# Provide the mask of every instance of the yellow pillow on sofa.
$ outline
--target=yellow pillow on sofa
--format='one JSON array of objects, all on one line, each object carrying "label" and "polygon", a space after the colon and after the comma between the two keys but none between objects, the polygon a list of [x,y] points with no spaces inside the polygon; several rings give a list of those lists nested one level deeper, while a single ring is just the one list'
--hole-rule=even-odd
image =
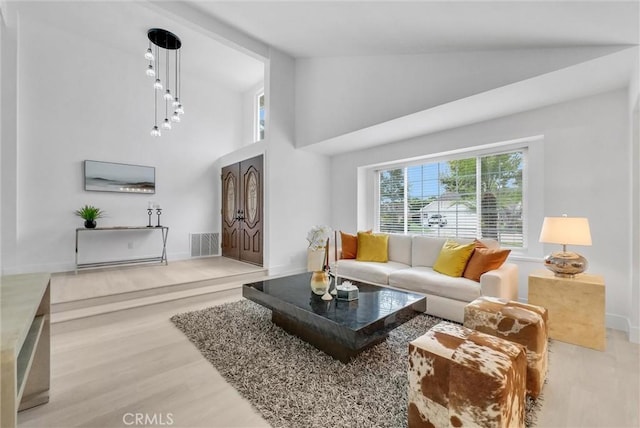
[{"label": "yellow pillow on sofa", "polygon": [[453,277],[461,277],[464,271],[468,261],[471,256],[475,246],[474,242],[467,244],[459,244],[453,241],[447,240],[443,246],[433,267],[434,271]]},{"label": "yellow pillow on sofa", "polygon": [[388,235],[384,234],[375,234],[363,232],[358,232],[358,243],[356,260],[361,261],[386,262],[388,261]]}]

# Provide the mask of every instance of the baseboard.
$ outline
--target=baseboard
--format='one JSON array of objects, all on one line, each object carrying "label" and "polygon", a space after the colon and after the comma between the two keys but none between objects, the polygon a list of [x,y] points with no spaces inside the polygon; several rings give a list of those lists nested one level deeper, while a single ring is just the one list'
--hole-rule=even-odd
[{"label": "baseboard", "polygon": [[630,329],[630,323],[628,318],[619,315],[613,314],[605,314],[606,327],[612,329],[619,330],[628,333]]},{"label": "baseboard", "polygon": [[629,341],[633,343],[640,343],[640,327],[636,326],[637,327],[630,327],[629,331],[628,336]]},{"label": "baseboard", "polygon": [[307,270],[305,267],[293,268],[289,265],[282,265],[284,266],[268,267],[268,276],[275,276],[292,275],[307,272]]}]

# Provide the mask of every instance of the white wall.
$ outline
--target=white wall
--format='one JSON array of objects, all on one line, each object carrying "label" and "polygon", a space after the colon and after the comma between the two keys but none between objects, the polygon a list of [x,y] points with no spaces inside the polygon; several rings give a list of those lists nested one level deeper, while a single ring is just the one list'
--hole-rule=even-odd
[{"label": "white wall", "polygon": [[[109,217],[99,220],[99,226],[147,225],[147,200],[154,200],[163,206],[162,223],[170,227],[168,254],[170,260],[189,256],[189,232],[214,232],[219,210],[214,160],[240,145],[242,138],[243,95],[211,81],[196,77],[183,70],[181,99],[184,103],[186,112],[182,122],[156,139],[149,135],[153,118],[153,93],[149,79],[142,71],[146,65],[139,57],[39,21],[37,17],[22,15],[18,24],[17,51],[17,136],[3,141],[3,174],[15,175],[17,185],[9,187],[5,179],[2,197],[3,225],[3,253],[13,255],[3,261],[3,272],[55,271],[72,269],[74,260],[74,228],[82,226],[82,221],[72,213],[83,204],[93,204],[107,211]],[[152,197],[117,193],[87,192],[83,190],[82,162],[86,159],[156,166],[157,193]],[[102,259],[117,259],[160,254],[159,235],[145,232],[123,234],[84,234],[88,242],[81,243],[86,255]],[[12,119],[5,114],[2,122]]]},{"label": "white wall", "polygon": [[[3,56],[5,51],[3,47],[6,34],[6,24],[4,19],[3,6],[0,2],[0,167],[2,164],[2,144],[3,138],[1,121],[3,108],[3,87],[2,83],[3,69],[3,65],[5,61]],[[2,272],[2,226],[2,211],[0,208],[0,275]],[[2,193],[2,174],[0,174],[0,207],[1,209]]]},{"label": "white wall", "polygon": [[1,107],[2,111],[0,129],[1,142],[0,171],[2,177],[1,181],[0,206],[2,213],[1,221],[2,267],[3,271],[5,266],[13,262],[16,256],[15,252],[16,232],[14,225],[16,220],[15,207],[17,199],[16,188],[15,184],[17,179],[17,150],[15,142],[17,137],[17,112],[15,107],[17,103],[17,72],[16,65],[17,46],[15,33],[9,29],[7,17],[3,8],[3,19],[2,32],[0,40],[2,60],[1,65]]},{"label": "white wall", "polygon": [[294,84],[295,60],[283,53],[271,48],[266,68],[265,85],[266,119],[265,140],[247,146],[221,157],[215,164],[218,171],[224,166],[264,153],[265,171],[265,244],[264,265],[273,274],[303,270],[306,264],[307,233],[312,226],[319,224],[331,225],[329,221],[331,200],[329,196],[330,176],[329,178],[330,162],[328,157],[296,149],[294,135],[295,113]]},{"label": "white wall", "polygon": [[629,99],[630,141],[631,150],[630,161],[630,168],[632,172],[630,197],[631,203],[631,221],[630,226],[631,246],[630,250],[632,263],[631,268],[631,276],[632,286],[629,295],[630,318],[631,324],[630,337],[632,341],[640,342],[640,56],[637,56],[629,88],[628,101]]},{"label": "white wall", "polygon": [[527,276],[530,270],[542,268],[539,262],[544,254],[551,252],[553,246],[542,246],[537,243],[542,217],[565,214],[589,217],[594,246],[575,248],[589,260],[589,272],[603,275],[606,282],[606,309],[608,326],[628,331],[631,315],[628,301],[632,288],[630,269],[632,262],[629,250],[633,238],[629,233],[631,214],[629,197],[631,180],[628,104],[626,90],[620,90],[431,135],[334,157],[331,164],[332,186],[332,205],[331,224],[343,229],[353,231],[371,226],[373,203],[371,194],[372,178],[367,172],[365,166],[531,136],[542,135],[544,139],[532,144],[533,154],[529,159],[529,217],[528,237],[530,249],[519,257],[513,257],[520,267],[519,297],[525,301],[527,297]]},{"label": "white wall", "polygon": [[630,336],[633,341],[640,343],[640,100],[637,100],[634,107],[631,111],[630,118],[632,126],[631,145],[631,153],[630,160],[632,175],[630,199],[632,204],[631,209],[631,223],[630,232],[631,240],[630,245],[631,263],[631,276],[632,286],[629,295],[629,305],[631,316],[630,321],[631,327]]},{"label": "white wall", "polygon": [[267,129],[269,149],[269,181],[271,212],[269,228],[270,232],[270,244],[272,249],[270,263],[271,270],[284,269],[288,266],[303,267],[306,263],[307,233],[312,226],[319,224],[329,224],[330,209],[329,186],[329,159],[325,156],[296,150],[294,131],[298,109],[295,103],[295,63],[293,59],[273,48],[270,53],[269,68],[265,79],[268,83],[265,94],[269,112],[269,125]]},{"label": "white wall", "polygon": [[314,58],[297,60],[296,81],[296,143],[298,147],[304,146],[462,98],[591,59],[620,48],[556,48],[500,51],[440,53],[436,54]]}]

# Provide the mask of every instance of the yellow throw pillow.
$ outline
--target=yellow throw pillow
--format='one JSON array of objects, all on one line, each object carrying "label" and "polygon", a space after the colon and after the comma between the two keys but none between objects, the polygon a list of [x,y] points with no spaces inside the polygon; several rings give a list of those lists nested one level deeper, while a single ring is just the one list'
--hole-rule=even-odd
[{"label": "yellow throw pillow", "polygon": [[475,243],[464,244],[459,244],[453,241],[447,240],[443,246],[433,267],[434,271],[453,277],[461,277],[470,258],[475,247]]},{"label": "yellow throw pillow", "polygon": [[358,243],[356,260],[361,261],[386,262],[388,261],[388,235],[384,234],[375,234],[363,232],[358,232]]}]

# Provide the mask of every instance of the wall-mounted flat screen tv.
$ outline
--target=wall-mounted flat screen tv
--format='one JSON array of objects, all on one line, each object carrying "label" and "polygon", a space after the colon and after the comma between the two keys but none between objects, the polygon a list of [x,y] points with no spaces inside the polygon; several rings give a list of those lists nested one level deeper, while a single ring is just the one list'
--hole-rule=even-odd
[{"label": "wall-mounted flat screen tv", "polygon": [[85,160],[84,165],[85,191],[92,191],[119,192],[129,193],[150,194],[155,194],[155,167],[114,163],[89,160]]}]

